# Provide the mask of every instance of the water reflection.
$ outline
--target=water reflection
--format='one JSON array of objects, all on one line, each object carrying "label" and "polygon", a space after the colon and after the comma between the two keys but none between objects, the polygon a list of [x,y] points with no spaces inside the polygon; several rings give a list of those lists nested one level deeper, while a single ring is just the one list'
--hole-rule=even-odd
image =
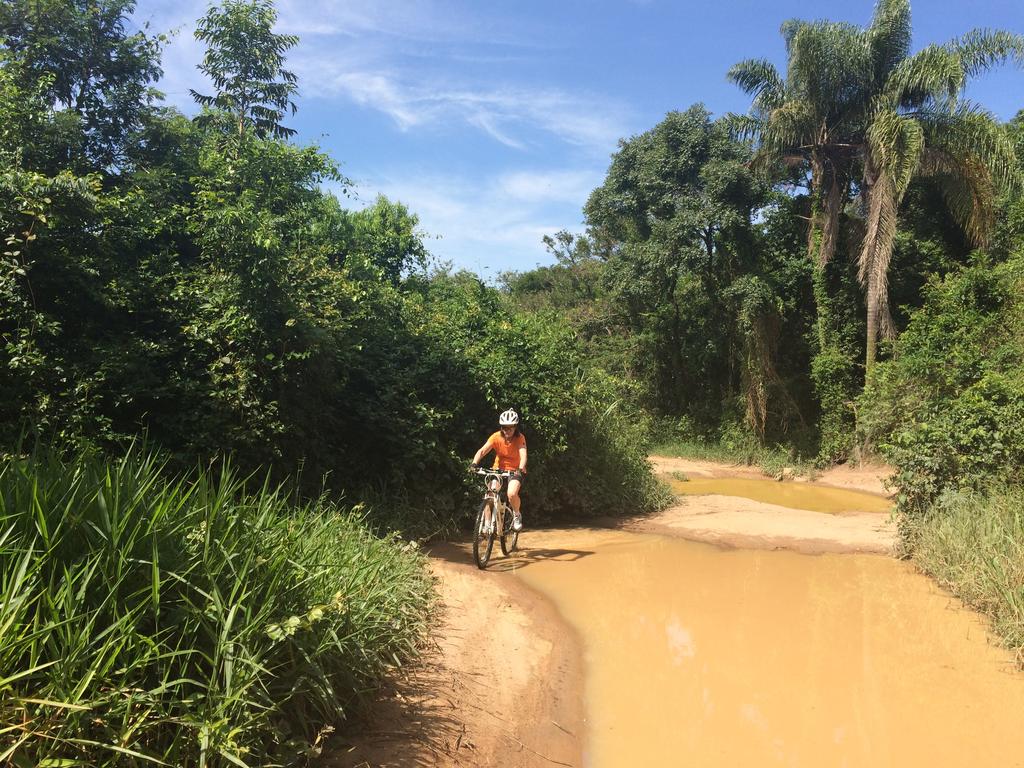
[{"label": "water reflection", "polygon": [[889,500],[876,495],[844,489],[813,485],[804,483],[742,478],[696,478],[685,481],[670,478],[669,482],[676,495],[705,495],[712,494],[745,498],[786,507],[832,513],[853,512],[886,512],[892,507]]}]

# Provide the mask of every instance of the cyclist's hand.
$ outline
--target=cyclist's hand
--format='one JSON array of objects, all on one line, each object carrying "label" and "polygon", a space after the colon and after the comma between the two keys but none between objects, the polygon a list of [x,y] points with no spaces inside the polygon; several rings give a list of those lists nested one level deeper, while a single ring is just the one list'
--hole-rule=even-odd
[{"label": "cyclist's hand", "polygon": [[520,478],[525,474],[525,470],[519,469],[517,469],[513,471],[512,477],[516,479]]},{"label": "cyclist's hand", "polygon": [[471,462],[469,471],[472,472],[479,470],[480,466],[478,463],[472,463]]}]

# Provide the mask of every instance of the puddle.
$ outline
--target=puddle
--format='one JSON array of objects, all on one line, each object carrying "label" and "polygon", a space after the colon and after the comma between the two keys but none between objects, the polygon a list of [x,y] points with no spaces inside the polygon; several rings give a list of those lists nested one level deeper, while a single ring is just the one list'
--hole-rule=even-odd
[{"label": "puddle", "polygon": [[[726,550],[680,539],[614,531],[534,531],[521,541],[528,548],[514,573],[530,586],[549,596],[583,640],[586,670],[587,764],[596,768],[641,765],[740,766],[1024,766],[1024,675],[1016,671],[1009,653],[990,645],[983,624],[906,564],[886,557],[865,555],[801,555],[789,552]],[[562,549],[588,552],[586,557],[557,558]],[[531,546],[544,556],[530,557]]]},{"label": "puddle", "polygon": [[851,490],[811,485],[805,483],[785,482],[764,479],[730,478],[694,478],[687,481],[668,479],[674,493],[682,495],[704,495],[713,494],[740,497],[791,508],[831,513],[854,512],[888,512],[891,508],[891,502],[883,497]]}]

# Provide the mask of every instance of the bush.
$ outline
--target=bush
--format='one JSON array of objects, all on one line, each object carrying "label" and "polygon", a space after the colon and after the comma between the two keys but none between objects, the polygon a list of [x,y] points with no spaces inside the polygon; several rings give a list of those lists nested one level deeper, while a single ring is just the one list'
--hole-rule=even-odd
[{"label": "bush", "polygon": [[7,765],[139,765],[161,760],[171,765],[260,765],[290,763],[317,750],[325,734],[340,723],[386,670],[414,652],[433,593],[422,557],[396,539],[371,537],[356,514],[323,501],[296,506],[280,488],[249,488],[229,469],[199,470],[171,482],[165,479],[159,459],[136,449],[111,464],[82,453],[65,462],[49,454],[0,458],[0,732],[6,733],[0,763]]},{"label": "bush", "polygon": [[1003,264],[994,266],[981,257],[970,266],[929,286],[924,307],[913,316],[907,329],[895,344],[893,360],[877,365],[859,405],[860,425],[867,441],[876,443],[885,457],[896,466],[897,507],[907,516],[922,516],[944,491],[966,488],[982,488],[993,482],[1016,484],[1024,482],[1024,303],[1024,253]]},{"label": "bush", "polygon": [[[412,331],[430,353],[434,369],[421,376],[420,396],[429,399],[433,413],[442,415],[417,445],[449,449],[449,470],[464,480],[467,461],[495,428],[498,413],[512,406],[521,415],[529,449],[529,474],[524,487],[524,502],[531,519],[634,513],[658,509],[668,501],[646,464],[645,428],[618,396],[618,381],[589,366],[578,338],[555,313],[515,313],[508,299],[467,274],[438,276],[426,287],[417,307],[411,305]],[[468,517],[478,488],[475,478],[466,485],[459,509]]]}]

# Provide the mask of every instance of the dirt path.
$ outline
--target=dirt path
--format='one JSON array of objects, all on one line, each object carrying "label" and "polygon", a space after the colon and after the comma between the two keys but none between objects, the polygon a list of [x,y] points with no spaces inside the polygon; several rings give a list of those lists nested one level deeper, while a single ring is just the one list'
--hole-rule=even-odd
[{"label": "dirt path", "polygon": [[577,639],[548,602],[516,580],[499,572],[511,562],[498,554],[486,574],[474,567],[468,545],[440,544],[429,551],[442,602],[431,644],[420,663],[397,681],[373,709],[360,736],[338,750],[328,765],[334,768],[361,766],[504,766],[522,768],[582,765],[583,689],[581,653]]},{"label": "dirt path", "polygon": [[[361,766],[503,766],[517,768],[583,765],[584,728],[582,655],[578,639],[547,600],[502,571],[530,564],[531,560],[584,556],[556,546],[554,533],[531,531],[524,537],[525,551],[515,560],[497,556],[486,573],[474,568],[468,546],[448,543],[433,547],[429,552],[442,603],[436,628],[422,660],[395,682],[369,714],[358,738],[336,737],[333,757],[326,763],[334,768]],[[896,535],[887,514],[822,514],[727,496],[692,496],[657,515],[629,520],[606,520],[606,525],[707,541],[727,546],[793,549],[806,552],[890,552]],[[682,472],[692,477],[764,477],[756,470],[711,462],[652,456],[656,473]],[[884,495],[884,468],[835,468],[816,478],[815,483]]]}]

